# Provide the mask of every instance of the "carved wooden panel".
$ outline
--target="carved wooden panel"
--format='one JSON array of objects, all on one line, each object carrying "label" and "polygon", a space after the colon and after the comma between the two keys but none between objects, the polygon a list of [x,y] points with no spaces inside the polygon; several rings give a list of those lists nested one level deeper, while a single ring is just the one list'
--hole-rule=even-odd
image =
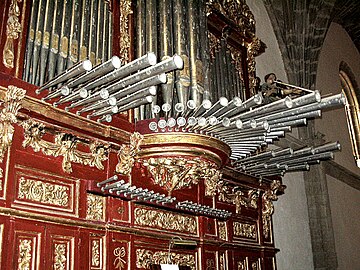
[{"label": "carved wooden panel", "polygon": [[130,267],[131,250],[130,248],[129,237],[124,234],[112,233],[110,235],[109,243],[107,251],[108,261],[108,269],[121,270],[122,270],[129,269],[127,270],[134,269]]},{"label": "carved wooden panel", "polygon": [[208,251],[205,247],[204,252],[204,257],[202,269],[209,270],[216,270],[218,269],[217,260],[217,252],[215,251]]},{"label": "carved wooden panel", "polygon": [[49,173],[31,168],[20,166],[16,166],[15,173],[16,175],[14,187],[16,191],[14,195],[13,206],[17,208],[26,209],[43,213],[57,214],[69,216],[78,216],[79,189],[80,181],[69,177],[66,178],[62,176]]},{"label": "carved wooden panel", "polygon": [[258,229],[257,222],[255,221],[250,221],[234,220],[232,223],[232,232],[234,241],[258,242]]},{"label": "carved wooden panel", "polygon": [[104,235],[102,235],[91,233],[89,239],[89,257],[88,261],[89,269],[94,270],[100,270],[105,268],[106,262],[106,247],[105,249],[106,243],[106,239]]}]

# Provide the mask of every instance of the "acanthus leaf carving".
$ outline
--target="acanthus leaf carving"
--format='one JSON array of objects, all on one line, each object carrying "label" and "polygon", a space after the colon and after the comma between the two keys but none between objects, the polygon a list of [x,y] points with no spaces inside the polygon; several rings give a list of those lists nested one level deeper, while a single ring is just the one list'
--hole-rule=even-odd
[{"label": "acanthus leaf carving", "polygon": [[19,241],[19,252],[18,265],[17,269],[19,270],[23,270],[30,269],[31,265],[32,255],[32,240],[28,239],[24,239]]},{"label": "acanthus leaf carving", "polygon": [[125,144],[123,144],[118,152],[118,157],[119,161],[117,165],[116,166],[116,172],[123,175],[130,175],[133,166],[135,162],[135,159],[140,150],[140,145],[143,138],[143,137],[144,136],[137,132],[133,133],[130,138],[130,143],[129,145]]},{"label": "acanthus leaf carving", "polygon": [[77,150],[77,145],[79,141],[77,137],[73,135],[64,133],[59,133],[55,135],[54,143],[42,139],[45,133],[45,128],[44,124],[35,122],[32,118],[22,123],[24,130],[24,140],[22,145],[25,148],[29,146],[36,152],[42,151],[46,155],[57,157],[62,156],[63,158],[62,163],[62,167],[65,172],[70,173],[72,172],[72,162],[90,166],[90,167],[94,167],[94,166],[100,170],[104,169],[102,162],[107,160],[108,147],[98,142],[93,142],[89,144],[90,153],[87,153]]},{"label": "acanthus leaf carving", "polygon": [[97,195],[95,195],[91,193],[87,194],[87,207],[86,218],[92,220],[100,221],[104,221],[105,219],[105,202],[104,197]]},{"label": "acanthus leaf carving", "polygon": [[218,186],[219,194],[219,201],[235,204],[236,208],[236,213],[240,213],[241,211],[241,207],[257,209],[258,205],[258,201],[259,193],[257,190],[251,189],[246,192],[244,192],[238,187],[230,187],[225,181],[221,181]]},{"label": "acanthus leaf carving", "polygon": [[131,40],[130,42],[129,23],[129,15],[133,14],[132,7],[132,1],[130,0],[123,0],[121,1],[120,2],[120,50],[119,54],[122,60],[126,63],[129,61],[130,57],[130,48]]},{"label": "acanthus leaf carving", "polygon": [[12,85],[9,85],[6,92],[5,98],[3,104],[3,108],[0,112],[0,162],[2,162],[6,151],[11,145],[14,132],[14,127],[11,125],[17,123],[17,114],[21,107],[21,101],[25,96],[26,92],[25,90]]},{"label": "acanthus leaf carving", "polygon": [[271,223],[271,217],[274,211],[273,201],[275,201],[278,199],[277,192],[282,188],[281,183],[279,180],[274,180],[271,184],[269,189],[265,191],[262,197],[263,201],[262,210],[262,218],[263,230],[263,234],[265,238],[269,238],[270,229]]},{"label": "acanthus leaf carving", "polygon": [[164,188],[168,191],[168,195],[171,196],[171,193],[175,190],[191,187],[191,186],[199,183],[200,179],[205,179],[205,185],[206,189],[205,194],[207,196],[214,196],[217,184],[222,175],[215,164],[199,158],[194,158],[192,159],[180,157],[158,157],[156,158],[140,159],[138,160],[143,166],[147,168],[154,183]]},{"label": "acanthus leaf carving", "polygon": [[22,31],[22,27],[21,24],[19,20],[20,12],[20,8],[18,4],[22,2],[22,0],[12,0],[10,5],[9,7],[9,11],[7,23],[6,28],[6,39],[3,51],[3,61],[4,65],[8,68],[14,68],[15,51],[14,50],[14,40],[18,39],[19,37],[19,33],[23,32]]},{"label": "acanthus leaf carving", "polygon": [[120,270],[125,268],[126,261],[123,259],[126,255],[126,251],[124,247],[118,247],[114,249],[113,253],[116,258],[115,259],[113,263],[113,264],[115,268]]}]

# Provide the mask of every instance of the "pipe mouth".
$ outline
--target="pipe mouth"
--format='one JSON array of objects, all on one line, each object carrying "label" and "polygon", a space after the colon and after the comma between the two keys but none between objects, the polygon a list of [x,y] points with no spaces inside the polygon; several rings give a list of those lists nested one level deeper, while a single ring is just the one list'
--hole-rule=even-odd
[{"label": "pipe mouth", "polygon": [[153,96],[147,96],[146,99],[147,102],[150,103],[153,101]]},{"label": "pipe mouth", "polygon": [[293,103],[291,98],[288,96],[286,96],[285,99],[285,106],[288,108],[292,108],[293,107]]},{"label": "pipe mouth", "polygon": [[109,92],[105,90],[101,90],[100,93],[100,97],[103,99],[107,99],[109,96]]},{"label": "pipe mouth", "polygon": [[196,104],[194,100],[189,100],[188,99],[187,104],[188,109],[192,110],[196,108]]},{"label": "pipe mouth", "polygon": [[159,105],[153,105],[152,108],[152,113],[157,114],[159,113],[161,109]]},{"label": "pipe mouth", "polygon": [[241,129],[243,126],[243,122],[239,119],[235,121],[235,125],[237,129]]},{"label": "pipe mouth", "polygon": [[176,103],[175,106],[175,111],[179,112],[183,112],[185,108],[184,105],[185,104],[180,103]]},{"label": "pipe mouth", "polygon": [[176,124],[176,120],[173,118],[169,118],[167,122],[167,126],[171,128],[175,126]]},{"label": "pipe mouth", "polygon": [[111,58],[111,62],[115,69],[116,69],[120,68],[121,64],[121,60],[120,59],[118,56],[114,56]]},{"label": "pipe mouth", "polygon": [[263,102],[263,98],[261,94],[256,94],[254,97],[254,102],[258,105],[259,105]]},{"label": "pipe mouth", "polygon": [[184,65],[184,61],[183,60],[180,56],[176,54],[176,55],[173,56],[173,60],[175,65],[177,68],[178,69],[182,69]]},{"label": "pipe mouth", "polygon": [[209,100],[203,100],[202,105],[204,108],[205,109],[210,109],[212,105],[211,101]]},{"label": "pipe mouth", "polygon": [[166,83],[167,81],[167,77],[165,73],[161,73],[163,74],[158,75],[158,80],[159,78],[160,83]]},{"label": "pipe mouth", "polygon": [[225,127],[229,127],[231,122],[230,123],[230,119],[226,117],[225,116],[222,120],[222,125]]},{"label": "pipe mouth", "polygon": [[155,54],[156,53],[150,52],[147,54],[147,58],[150,65],[155,65],[157,62],[157,58]]},{"label": "pipe mouth", "polygon": [[205,117],[200,117],[198,120],[198,125],[201,126],[205,126],[207,121]]},{"label": "pipe mouth", "polygon": [[169,112],[171,109],[171,105],[168,103],[164,103],[162,106],[162,110],[165,112]]},{"label": "pipe mouth", "polygon": [[233,103],[236,107],[240,107],[242,105],[242,101],[241,98],[238,97],[234,97],[233,99]]},{"label": "pipe mouth", "polygon": [[155,86],[151,86],[150,88],[149,86],[149,93],[152,95],[156,95],[157,91]]},{"label": "pipe mouth", "polygon": [[117,101],[115,97],[110,97],[108,98],[108,102],[111,106],[115,106]]},{"label": "pipe mouth", "polygon": [[222,105],[224,107],[228,106],[228,99],[225,97],[220,97],[219,100],[220,105]]},{"label": "pipe mouth", "polygon": [[90,71],[92,68],[92,64],[90,60],[86,60],[85,61],[84,60],[82,64],[83,68],[87,71]]},{"label": "pipe mouth", "polygon": [[315,96],[315,100],[318,102],[322,101],[321,100],[321,95],[319,91],[317,90],[314,91]]}]

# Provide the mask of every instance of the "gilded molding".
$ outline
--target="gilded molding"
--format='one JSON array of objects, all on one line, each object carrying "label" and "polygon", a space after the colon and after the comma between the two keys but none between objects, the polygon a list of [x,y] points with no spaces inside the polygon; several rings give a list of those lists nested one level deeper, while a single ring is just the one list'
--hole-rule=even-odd
[{"label": "gilded molding", "polygon": [[152,251],[144,249],[136,249],[136,267],[139,268],[143,268],[148,269],[150,268],[150,264],[164,264],[168,263],[168,256],[170,255],[170,259],[171,263],[181,265],[185,265],[190,266],[191,270],[196,270],[196,265],[195,256],[190,254],[180,254],[172,252],[169,254],[168,251]]},{"label": "gilded molding", "polygon": [[277,200],[278,196],[276,195],[277,191],[281,188],[281,184],[279,180],[274,180],[271,184],[269,189],[265,191],[262,197],[263,201],[262,212],[263,236],[264,234],[265,238],[269,238],[270,229],[271,223],[271,217],[274,211],[273,201]]},{"label": "gilded molding", "polygon": [[69,202],[69,187],[64,186],[60,185],[52,184],[30,179],[25,179],[24,177],[20,177],[18,184],[18,199],[24,199],[52,205],[63,207],[68,206]]},{"label": "gilded molding", "polygon": [[2,162],[5,154],[8,149],[11,145],[13,137],[14,131],[14,127],[11,125],[17,123],[17,116],[18,112],[21,108],[21,101],[25,96],[26,92],[25,90],[12,85],[9,85],[7,89],[3,104],[3,108],[0,112],[0,163]]},{"label": "gilded molding", "polygon": [[101,254],[100,256],[101,248],[101,240],[99,239],[93,239],[91,242],[91,266],[94,267],[100,267],[101,265]]},{"label": "gilded molding", "polygon": [[235,204],[236,208],[236,213],[240,213],[241,211],[241,207],[257,209],[258,208],[257,201],[258,203],[259,192],[256,190],[249,190],[246,192],[241,191],[238,186],[234,187],[230,187],[225,181],[221,181],[218,186],[219,194],[219,201]]},{"label": "gilded molding", "polygon": [[252,224],[238,222],[234,222],[233,225],[233,230],[234,236],[243,237],[251,239],[257,239],[257,232],[256,225]]},{"label": "gilded molding", "polygon": [[218,221],[218,226],[219,238],[222,240],[226,241],[227,239],[227,233],[226,222],[222,221]]},{"label": "gilded molding", "polygon": [[115,259],[113,263],[113,264],[115,268],[120,270],[125,268],[126,261],[123,259],[126,255],[126,251],[124,247],[118,247],[114,249],[113,253],[116,258]]},{"label": "gilded molding", "polygon": [[102,162],[108,159],[107,152],[108,147],[103,145],[98,142],[93,142],[89,144],[90,153],[83,152],[76,149],[79,139],[72,134],[59,133],[55,135],[54,143],[42,139],[45,133],[45,128],[44,124],[36,122],[32,118],[22,123],[24,130],[24,140],[22,144],[24,148],[31,146],[35,152],[39,152],[41,150],[43,154],[56,157],[61,156],[63,157],[62,166],[64,172],[71,173],[72,171],[72,162],[90,166],[91,167],[96,167],[100,170],[104,169]]},{"label": "gilded molding", "polygon": [[14,50],[14,40],[18,39],[19,38],[19,34],[22,32],[22,28],[21,24],[19,20],[20,12],[20,8],[18,4],[22,2],[22,0],[12,0],[10,5],[9,7],[9,11],[6,28],[6,40],[3,51],[3,63],[6,67],[11,69],[14,68],[15,51]]},{"label": "gilded molding", "polygon": [[129,61],[130,55],[130,46],[131,40],[129,30],[129,14],[133,14],[132,5],[131,7],[132,1],[130,0],[123,0],[119,2],[120,6],[120,50],[119,55],[123,62],[127,63]]},{"label": "gilded molding", "polygon": [[243,261],[238,261],[237,268],[237,270],[247,270],[246,267],[246,261],[245,260]]},{"label": "gilded molding", "polygon": [[62,244],[55,243],[54,246],[54,260],[53,269],[56,270],[66,270],[67,268],[67,263],[66,248],[66,244],[60,243]]},{"label": "gilded molding", "polygon": [[257,56],[261,48],[261,41],[257,37],[253,37],[251,42],[246,45],[247,51],[248,74],[249,76],[249,85],[252,95],[256,94],[255,91],[256,80],[255,76],[256,68],[255,56]]},{"label": "gilded molding", "polygon": [[18,265],[17,269],[20,270],[24,270],[31,269],[31,265],[32,255],[33,254],[32,249],[32,240],[28,239],[24,239],[19,241],[19,247],[18,245],[19,251]]},{"label": "gilded molding", "polygon": [[106,210],[105,197],[88,193],[87,196],[87,204],[86,219],[98,221],[105,221],[105,214]]},{"label": "gilded molding", "polygon": [[188,159],[190,158],[176,157],[159,157],[157,158],[141,159],[137,160],[148,170],[152,177],[151,178],[154,183],[164,188],[168,191],[168,195],[171,196],[171,193],[175,190],[191,187],[193,185],[198,184],[201,179],[205,179],[205,188],[206,186],[205,195],[208,196],[214,196],[216,191],[217,184],[222,174],[214,163],[198,158]]},{"label": "gilded molding", "polygon": [[197,222],[196,217],[177,214],[175,214],[168,212],[143,208],[135,208],[134,213],[134,224],[137,225],[155,228],[166,230],[170,230],[187,233],[196,234],[197,232]]},{"label": "gilded molding", "polygon": [[226,257],[225,253],[222,253],[220,256],[219,261],[220,261],[219,265],[220,264],[219,270],[225,270],[226,260],[225,255]]},{"label": "gilded molding", "polygon": [[137,132],[134,132],[130,137],[130,143],[129,145],[123,144],[118,152],[118,157],[119,161],[117,165],[116,166],[116,172],[123,175],[130,175],[133,166],[135,161],[135,159],[140,150],[140,145],[143,139],[143,135]]}]

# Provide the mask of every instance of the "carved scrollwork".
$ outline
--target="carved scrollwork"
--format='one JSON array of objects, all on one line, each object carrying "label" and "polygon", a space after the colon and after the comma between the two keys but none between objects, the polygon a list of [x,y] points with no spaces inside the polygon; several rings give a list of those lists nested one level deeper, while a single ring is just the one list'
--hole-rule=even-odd
[{"label": "carved scrollwork", "polygon": [[246,270],[246,260],[242,260],[244,261],[238,261],[237,268],[237,270]]},{"label": "carved scrollwork", "polygon": [[20,22],[19,20],[20,12],[20,8],[18,4],[22,2],[22,0],[12,0],[10,5],[9,7],[9,11],[7,23],[6,28],[6,40],[5,45],[3,51],[3,61],[4,65],[8,68],[13,68],[14,66],[15,53],[14,50],[14,40],[18,39],[19,35],[22,31],[22,27]]},{"label": "carved scrollwork", "polygon": [[23,270],[30,269],[31,265],[32,255],[32,240],[28,239],[24,239],[19,241],[19,249],[18,268],[16,269]]},{"label": "carved scrollwork", "polygon": [[143,208],[136,208],[134,212],[135,221],[133,222],[137,225],[167,230],[173,230],[187,233],[196,234],[197,230],[197,222],[195,217],[176,214],[158,210],[147,209]]},{"label": "carved scrollwork", "polygon": [[256,225],[254,224],[250,224],[238,222],[234,222],[233,224],[233,228],[234,236],[244,237],[247,238],[251,239],[255,239],[257,238],[257,234]]},{"label": "carved scrollwork", "polygon": [[221,240],[227,240],[227,233],[226,222],[222,221],[218,221],[218,225],[219,237]]},{"label": "carved scrollwork", "polygon": [[246,192],[241,191],[238,187],[230,187],[225,181],[221,181],[218,186],[219,194],[219,201],[235,204],[236,208],[236,213],[240,213],[241,209],[241,207],[257,209],[257,203],[259,195],[259,192],[256,190],[249,190]]},{"label": "carved scrollwork", "polygon": [[278,198],[277,193],[279,189],[280,191],[281,185],[281,184],[279,180],[274,180],[271,184],[269,189],[265,191],[262,197],[263,200],[262,213],[263,233],[265,237],[265,238],[269,238],[270,229],[271,221],[271,217],[274,211],[273,201],[277,200]]},{"label": "carved scrollwork", "polygon": [[168,192],[168,195],[171,196],[171,193],[175,190],[186,188],[199,183],[200,179],[205,179],[206,193],[207,196],[214,196],[216,187],[221,174],[215,164],[201,159],[200,158],[188,159],[181,157],[159,157],[157,158],[141,159],[137,160],[144,166],[147,167],[148,171],[151,175],[153,182],[158,185],[165,188]]},{"label": "carved scrollwork", "polygon": [[100,252],[101,250],[101,244],[100,239],[93,239],[91,242],[91,265],[95,267],[99,267],[101,262]]},{"label": "carved scrollwork", "polygon": [[78,138],[70,134],[60,133],[55,135],[55,143],[47,141],[42,139],[45,133],[45,126],[41,123],[36,122],[31,119],[22,123],[24,130],[24,140],[22,144],[24,148],[29,146],[32,147],[35,152],[39,152],[41,150],[44,154],[56,157],[61,156],[63,157],[62,166],[63,170],[68,173],[72,172],[71,162],[78,163],[92,167],[96,167],[100,170],[104,169],[102,162],[107,160],[108,147],[103,145],[98,142],[94,142],[89,145],[90,153],[82,152],[76,149],[79,141]]},{"label": "carved scrollwork", "polygon": [[21,100],[25,97],[26,91],[20,88],[10,85],[7,90],[2,109],[0,112],[0,162],[2,162],[6,151],[11,145],[14,132],[14,127],[11,125],[17,122],[17,114],[21,107]]},{"label": "carved scrollwork", "polygon": [[66,269],[67,258],[66,253],[66,244],[60,244],[56,243],[54,246],[54,262],[53,269],[56,270],[61,270]]},{"label": "carved scrollwork", "polygon": [[140,150],[140,145],[143,138],[143,137],[144,136],[137,132],[136,132],[130,136],[130,144],[128,145],[123,144],[118,152],[118,157],[119,161],[117,165],[116,166],[116,172],[123,175],[130,175],[132,167],[133,167],[135,160],[136,157]]},{"label": "carved scrollwork", "polygon": [[129,15],[134,13],[133,12],[131,7],[132,1],[130,0],[122,0],[124,1],[120,1],[120,50],[119,55],[122,60],[126,63],[129,61],[129,54],[130,44],[129,21]]},{"label": "carved scrollwork", "polygon": [[150,268],[150,264],[164,264],[168,263],[168,256],[170,256],[170,261],[174,264],[181,265],[185,265],[189,266],[192,270],[195,270],[196,268],[195,256],[190,254],[180,254],[172,252],[170,254],[166,251],[152,251],[144,249],[137,249],[136,252],[136,267],[139,268],[144,269],[148,269]]},{"label": "carved scrollwork", "polygon": [[105,202],[104,197],[97,195],[91,194],[87,194],[87,207],[86,218],[92,220],[100,221],[104,221],[105,219]]},{"label": "carved scrollwork", "polygon": [[261,41],[257,37],[253,37],[251,42],[247,44],[247,59],[248,67],[249,81],[249,85],[253,95],[254,93],[255,95],[255,89],[254,89],[256,82],[255,73],[256,69],[256,65],[255,58],[259,53],[260,50],[262,46]]}]

